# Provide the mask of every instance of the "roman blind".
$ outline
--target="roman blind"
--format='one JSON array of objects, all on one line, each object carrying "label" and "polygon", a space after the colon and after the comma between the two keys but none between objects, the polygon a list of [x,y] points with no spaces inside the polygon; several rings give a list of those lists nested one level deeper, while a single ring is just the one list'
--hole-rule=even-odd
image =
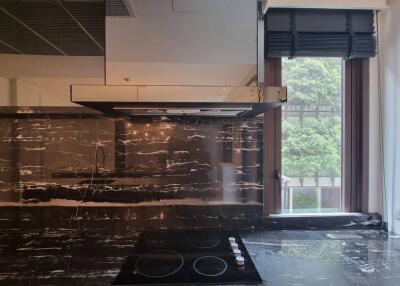
[{"label": "roman blind", "polygon": [[376,45],[374,21],[374,12],[371,10],[343,10],[309,9],[269,8],[266,14],[265,21],[265,57],[331,57],[356,58],[373,57],[376,53]]}]

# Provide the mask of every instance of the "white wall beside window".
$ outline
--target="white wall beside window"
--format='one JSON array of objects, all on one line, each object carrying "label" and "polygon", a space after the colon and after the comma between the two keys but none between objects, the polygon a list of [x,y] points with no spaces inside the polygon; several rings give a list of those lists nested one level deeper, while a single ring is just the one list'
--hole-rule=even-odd
[{"label": "white wall beside window", "polygon": [[[386,193],[386,199],[384,200],[385,220],[388,224],[388,230],[396,233],[400,233],[400,111],[400,29],[400,1],[396,0],[388,1],[389,8],[379,13],[379,22],[380,54],[379,52],[380,64],[378,69],[371,70],[371,81],[373,89],[371,99],[371,123],[371,135],[372,141],[371,148],[375,148],[370,152],[380,156],[371,155],[370,166],[375,164],[376,168],[372,168],[371,174],[375,178],[369,181],[377,188],[381,187],[380,191]],[[382,131],[380,128],[379,117],[374,116],[374,112],[379,111],[379,104],[375,107],[373,103],[379,103],[377,81],[379,68],[380,76],[380,83],[382,111]],[[380,154],[378,149],[381,133],[382,139],[383,154]],[[382,186],[378,180],[382,177]],[[383,168],[380,167],[380,162],[383,162]],[[377,194],[375,199],[379,199],[379,194]]]}]

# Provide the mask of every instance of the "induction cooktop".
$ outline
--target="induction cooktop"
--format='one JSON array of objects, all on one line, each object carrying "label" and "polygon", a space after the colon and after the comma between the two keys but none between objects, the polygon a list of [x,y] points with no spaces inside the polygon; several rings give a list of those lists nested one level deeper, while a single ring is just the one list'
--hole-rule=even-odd
[{"label": "induction cooktop", "polygon": [[[217,230],[201,231],[147,231],[142,233],[133,251],[128,257],[120,272],[114,280],[113,285],[176,285],[199,284],[211,285],[216,284],[249,284],[253,285],[263,283],[244,245],[237,232]],[[232,238],[237,243],[236,247],[241,251],[241,255],[244,259],[244,265],[239,266],[232,249]]]}]

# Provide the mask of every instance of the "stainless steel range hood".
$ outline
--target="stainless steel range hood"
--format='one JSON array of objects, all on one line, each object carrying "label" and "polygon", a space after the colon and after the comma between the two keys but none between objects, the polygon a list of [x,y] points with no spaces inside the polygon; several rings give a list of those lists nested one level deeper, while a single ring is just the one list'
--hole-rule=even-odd
[{"label": "stainless steel range hood", "polygon": [[131,10],[135,12],[129,17],[106,17],[106,34],[105,85],[71,85],[71,101],[106,113],[121,114],[132,116],[138,115],[161,116],[219,116],[228,117],[255,116],[280,105],[287,97],[287,89],[283,87],[264,87],[264,24],[258,0],[224,0],[201,1],[193,0],[161,0],[157,1],[139,0],[129,0]]},{"label": "stainless steel range hood", "polygon": [[120,86],[106,85],[71,85],[71,101],[106,113],[121,113],[125,115],[132,116],[138,115],[143,116],[158,116],[162,115],[171,116],[177,116],[181,115],[192,116],[235,117],[245,117],[254,116],[279,106],[281,102],[286,100],[287,91],[285,87],[269,87],[265,88],[261,87],[225,86],[172,86],[124,85]]}]

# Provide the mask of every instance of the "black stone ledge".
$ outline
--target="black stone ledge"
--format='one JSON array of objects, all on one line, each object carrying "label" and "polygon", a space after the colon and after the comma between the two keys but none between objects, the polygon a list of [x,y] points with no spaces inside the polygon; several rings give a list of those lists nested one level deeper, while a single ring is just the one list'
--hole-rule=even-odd
[{"label": "black stone ledge", "polygon": [[317,216],[313,215],[290,216],[284,215],[278,215],[262,218],[262,205],[209,205],[203,206],[195,205],[176,205],[174,206],[156,206],[108,207],[92,206],[88,207],[46,206],[6,206],[0,207],[0,229],[57,229],[61,228],[70,229],[91,229],[132,230],[169,228],[173,229],[186,228],[225,228],[242,230],[251,229],[284,230],[352,229],[382,229],[383,225],[381,215],[375,213],[369,214],[346,214]]},{"label": "black stone ledge", "polygon": [[135,229],[158,228],[202,228],[207,227],[220,228],[246,228],[258,222],[262,216],[263,209],[262,205],[174,205],[170,206],[82,206],[78,207],[74,206],[7,206],[0,207],[0,228],[14,228],[19,229],[42,228],[57,228],[80,229],[96,228],[105,229]]},{"label": "black stone ledge", "polygon": [[358,213],[348,213],[346,214],[328,214],[296,215],[273,215],[263,219],[263,228],[268,229],[283,229],[294,230],[305,229],[309,230],[338,229],[368,229],[373,228],[378,229],[382,229],[383,226],[382,221],[382,216],[377,213],[368,213],[364,214]]}]

